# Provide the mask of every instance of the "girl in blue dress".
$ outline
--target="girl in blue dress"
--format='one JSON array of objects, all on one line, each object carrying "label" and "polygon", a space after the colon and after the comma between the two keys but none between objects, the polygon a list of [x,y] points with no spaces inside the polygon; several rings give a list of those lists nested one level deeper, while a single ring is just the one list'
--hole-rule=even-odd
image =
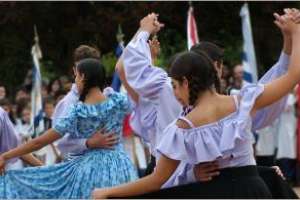
[{"label": "girl in blue dress", "polygon": [[[222,95],[217,93],[215,85],[217,78],[217,73],[210,58],[203,52],[185,52],[177,55],[171,64],[170,74],[175,95],[179,102],[192,106],[192,110],[184,117],[180,117],[166,127],[157,149],[159,159],[157,163],[156,168],[152,174],[134,182],[111,188],[96,189],[93,193],[93,198],[124,197],[144,194],[164,188],[185,184],[187,172],[195,165],[217,160],[220,168],[220,175],[208,182],[202,182],[198,183],[199,191],[197,198],[272,198],[271,194],[263,180],[258,174],[252,146],[252,117],[259,110],[277,101],[290,92],[300,80],[300,62],[298,58],[300,53],[300,26],[292,20],[294,16],[287,14],[283,16],[276,15],[275,23],[283,29],[291,33],[293,46],[290,64],[287,73],[267,84],[250,84],[244,87],[238,95],[232,96]],[[151,35],[157,28],[157,15],[151,13],[141,21],[141,30]]]},{"label": "girl in blue dress", "polygon": [[75,71],[75,81],[80,93],[80,101],[72,107],[66,117],[58,119],[52,128],[42,135],[21,146],[0,155],[0,168],[1,172],[0,179],[0,200],[5,198],[12,199],[21,198],[32,199],[37,198],[41,199],[49,198],[53,199],[64,198],[88,198],[94,188],[110,187],[129,182],[137,179],[137,174],[135,169],[120,143],[116,145],[114,149],[108,150],[101,149],[87,150],[83,155],[69,161],[51,166],[27,168],[22,170],[10,170],[4,173],[5,163],[9,160],[37,150],[55,141],[60,138],[66,133],[70,133],[73,138],[88,138],[99,129],[104,129],[109,132],[113,131],[117,134],[121,134],[122,126],[125,115],[130,111],[130,103],[126,96],[112,92],[106,96],[102,93],[105,80],[105,72],[103,66],[95,59],[84,59],[77,64]]}]

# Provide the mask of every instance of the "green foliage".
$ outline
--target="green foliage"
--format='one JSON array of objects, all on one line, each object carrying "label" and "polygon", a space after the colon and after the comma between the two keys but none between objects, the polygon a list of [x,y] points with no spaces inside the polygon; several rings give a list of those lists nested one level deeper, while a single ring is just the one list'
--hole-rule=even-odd
[{"label": "green foliage", "polygon": [[41,61],[40,62],[40,67],[41,75],[43,79],[43,80],[47,80],[48,81],[53,80],[57,78],[57,73],[53,70],[51,70],[55,68],[53,62],[54,61],[48,60],[43,60]]},{"label": "green foliage", "polygon": [[101,60],[102,64],[104,65],[106,70],[107,76],[111,77],[115,70],[115,65],[117,61],[117,59],[113,52],[109,52],[109,53],[102,55]]},{"label": "green foliage", "polygon": [[[125,41],[129,41],[138,28],[139,20],[148,13],[153,11],[160,13],[160,20],[166,25],[159,35],[162,50],[161,55],[157,61],[158,66],[166,67],[171,56],[176,53],[187,49],[186,38],[186,25],[188,6],[188,2],[119,2],[0,2],[0,84],[4,83],[12,94],[22,82],[28,70],[32,67],[31,48],[33,41],[33,25],[37,26],[43,55],[42,64],[42,75],[50,79],[69,72],[72,61],[72,51],[81,44],[86,44],[96,46],[101,50],[103,56],[102,61],[106,68],[109,76],[113,73],[116,59],[112,52],[117,42],[115,37],[120,23],[125,35]],[[242,39],[241,30],[241,20],[239,16],[240,8],[244,2],[195,2],[193,4],[200,39],[215,42],[223,45],[225,49],[225,58],[231,66],[240,61]],[[281,35],[273,23],[273,12],[282,12],[283,7],[299,7],[299,2],[285,2],[249,2],[249,5],[254,42],[260,74],[276,61],[282,46]]]}]

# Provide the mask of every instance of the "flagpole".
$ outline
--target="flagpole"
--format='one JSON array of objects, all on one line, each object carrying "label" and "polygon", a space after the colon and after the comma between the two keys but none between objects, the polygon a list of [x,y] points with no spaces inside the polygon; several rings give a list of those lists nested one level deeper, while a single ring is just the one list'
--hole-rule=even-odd
[{"label": "flagpole", "polygon": [[43,115],[42,100],[41,89],[42,81],[41,77],[39,60],[42,58],[42,53],[39,44],[39,39],[36,25],[34,25],[34,43],[32,47],[31,51],[33,62],[33,75],[31,97],[31,107],[32,105],[31,112],[31,125],[33,128],[33,134],[37,136],[37,132],[41,133],[40,132],[44,131]]}]

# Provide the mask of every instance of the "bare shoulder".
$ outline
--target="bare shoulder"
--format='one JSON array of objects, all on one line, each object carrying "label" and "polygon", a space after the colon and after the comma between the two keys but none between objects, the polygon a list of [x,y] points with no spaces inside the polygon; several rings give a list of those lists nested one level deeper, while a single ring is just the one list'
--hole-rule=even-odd
[{"label": "bare shoulder", "polygon": [[176,125],[180,128],[184,129],[188,129],[192,128],[187,122],[181,119],[178,119],[176,123]]}]

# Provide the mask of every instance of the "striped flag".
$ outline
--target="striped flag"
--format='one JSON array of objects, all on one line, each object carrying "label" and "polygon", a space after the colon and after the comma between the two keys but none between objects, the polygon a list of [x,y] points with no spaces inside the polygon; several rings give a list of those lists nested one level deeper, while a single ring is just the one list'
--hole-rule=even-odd
[{"label": "striped flag", "polygon": [[[118,28],[118,32],[116,36],[118,43],[118,45],[116,49],[115,50],[115,54],[118,59],[121,55],[122,55],[124,47],[124,43],[123,39],[124,35],[122,32],[121,26],[119,24]],[[119,77],[118,73],[114,72],[111,86],[114,90],[119,92],[122,85],[121,81]]]},{"label": "striped flag", "polygon": [[39,41],[36,29],[36,27],[34,27],[35,35],[35,39],[34,37],[35,42],[32,48],[31,55],[32,53],[33,63],[33,78],[32,82],[31,101],[31,127],[33,127],[33,135],[37,135],[44,131],[43,111],[42,102],[41,88],[42,82],[40,70],[40,66],[39,59],[43,58],[42,57],[42,53],[41,50],[39,46]]},{"label": "striped flag", "polygon": [[187,27],[187,37],[188,45],[188,49],[189,51],[191,47],[196,44],[199,43],[198,33],[197,29],[197,25],[195,20],[194,15],[193,7],[190,5],[188,12]]},{"label": "striped flag", "polygon": [[242,7],[240,13],[241,19],[242,17],[242,23],[243,43],[243,49],[242,60],[244,71],[244,80],[247,82],[252,83],[256,83],[257,81],[257,68],[256,59],[253,41],[250,17],[248,5],[246,2]]}]

